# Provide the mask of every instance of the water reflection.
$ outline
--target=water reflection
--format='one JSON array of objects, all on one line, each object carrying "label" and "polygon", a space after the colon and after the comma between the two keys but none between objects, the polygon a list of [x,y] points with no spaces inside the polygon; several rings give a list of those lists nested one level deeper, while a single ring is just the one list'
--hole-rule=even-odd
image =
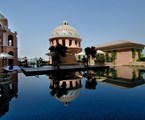
[{"label": "water reflection", "polygon": [[0,117],[2,117],[5,113],[9,111],[9,103],[12,99],[14,97],[18,98],[16,97],[18,97],[17,92],[18,94],[18,77],[17,73],[10,73],[6,74],[0,76],[4,76],[0,78]]},{"label": "water reflection", "polygon": [[[132,118],[136,119],[140,118],[144,118],[144,99],[145,99],[143,91],[145,86],[136,88],[133,87],[141,86],[145,83],[145,79],[143,77],[145,70],[138,69],[125,66],[116,66],[109,69],[82,71],[49,74],[48,77],[44,75],[43,76],[29,77],[26,78],[23,74],[19,74],[19,79],[21,79],[19,83],[19,88],[21,85],[21,92],[19,92],[19,98],[15,101],[13,98],[18,96],[18,78],[17,74],[13,75],[13,79],[0,80],[0,119],[7,120],[11,119],[15,120],[20,119],[37,119],[46,120],[66,119],[70,118],[75,119],[125,119]],[[133,88],[129,90],[119,88]],[[117,86],[117,88],[111,87],[109,85]],[[48,93],[48,89],[51,91]],[[63,105],[69,107],[63,107]]]},{"label": "water reflection", "polygon": [[104,71],[94,71],[96,72],[96,76],[95,76],[97,80],[98,81],[102,81],[100,82],[106,83],[110,85],[114,85],[120,87],[128,88],[132,88],[143,84],[145,83],[145,79],[143,78],[144,70],[138,69],[132,67],[124,66],[115,66],[117,67],[113,67],[109,69],[105,69]]},{"label": "water reflection", "polygon": [[86,80],[85,83],[85,88],[90,90],[94,90],[98,88],[97,87],[98,82],[104,83],[110,85],[126,88],[132,88],[141,85],[145,83],[145,79],[143,78],[144,70],[141,70],[130,67],[124,66],[117,66],[107,69],[95,70],[97,71],[91,70],[78,72],[71,72],[59,73],[51,74],[49,75],[50,85],[51,92],[50,93],[53,97],[62,102],[66,106],[72,101],[77,98],[79,94],[82,87],[81,80]]},{"label": "water reflection", "polygon": [[81,75],[85,78],[86,78],[86,82],[85,87],[86,89],[95,90],[96,89],[97,81],[96,83],[96,78],[93,76],[96,76],[95,72],[91,70],[85,72]]},{"label": "water reflection", "polygon": [[82,87],[81,79],[79,75],[81,74],[78,72],[66,72],[68,73],[63,73],[51,74],[49,75],[50,85],[51,93],[50,93],[53,97],[62,102],[64,102],[62,103],[66,106],[72,101],[77,98],[79,94]]}]

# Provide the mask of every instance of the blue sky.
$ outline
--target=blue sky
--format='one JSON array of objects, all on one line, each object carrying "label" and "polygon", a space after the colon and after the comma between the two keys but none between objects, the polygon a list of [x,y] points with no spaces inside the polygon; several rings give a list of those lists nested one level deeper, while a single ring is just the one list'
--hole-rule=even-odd
[{"label": "blue sky", "polygon": [[86,47],[99,45],[104,43],[119,40],[128,40],[145,44],[145,0],[0,0],[0,13],[4,15],[8,20],[9,24],[9,28],[13,31],[17,31],[18,35],[18,53],[19,57],[28,56],[26,57],[30,58],[39,57],[46,58],[48,57],[44,54],[48,52],[49,44],[49,40],[51,32],[65,20],[67,20],[71,26],[73,26],[79,33],[82,40],[81,45],[83,49]]}]

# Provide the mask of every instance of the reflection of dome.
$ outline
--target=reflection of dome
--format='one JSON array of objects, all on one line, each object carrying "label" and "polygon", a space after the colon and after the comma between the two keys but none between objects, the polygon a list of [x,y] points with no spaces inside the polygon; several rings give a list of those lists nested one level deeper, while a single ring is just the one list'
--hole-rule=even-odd
[{"label": "reflection of dome", "polygon": [[2,20],[6,19],[1,13],[0,16],[1,21]]},{"label": "reflection of dome", "polygon": [[62,23],[63,24],[54,29],[52,33],[51,34],[51,38],[57,38],[60,37],[58,38],[63,37],[68,37],[79,38],[80,40],[80,37],[76,29],[75,29],[71,26],[69,25],[67,21],[65,21]]},{"label": "reflection of dome", "polygon": [[77,98],[80,92],[81,88],[73,90],[68,90],[66,95],[64,95],[59,98],[56,96],[55,97],[56,99],[64,103],[64,105],[66,105],[72,101]]}]

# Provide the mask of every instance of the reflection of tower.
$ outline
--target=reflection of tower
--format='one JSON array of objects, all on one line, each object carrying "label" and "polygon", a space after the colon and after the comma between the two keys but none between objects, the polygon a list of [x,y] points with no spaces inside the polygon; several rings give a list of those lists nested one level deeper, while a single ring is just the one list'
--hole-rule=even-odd
[{"label": "reflection of tower", "polygon": [[60,79],[53,78],[52,75],[50,79],[49,77],[50,83],[50,87],[52,91],[51,90],[51,95],[52,95],[58,100],[64,103],[65,107],[66,106],[72,101],[77,98],[80,92],[82,86],[81,81],[82,80],[78,77],[74,75],[74,73],[71,74],[73,75],[69,74],[71,76],[66,75],[68,74],[64,75],[63,74],[63,78],[62,76],[60,81]]},{"label": "reflection of tower", "polygon": [[[17,33],[15,32],[11,32],[11,31],[8,27],[8,21],[4,16],[0,14],[0,53],[3,53],[4,52],[14,56],[14,59],[8,59],[8,61],[5,60],[4,63],[6,66],[6,61],[8,65],[17,65],[17,60],[18,62],[17,57],[17,48],[18,50],[17,45],[17,35],[16,37]],[[2,62],[0,58],[0,67],[2,67]]]},{"label": "reflection of tower", "polygon": [[11,77],[8,79],[4,78],[6,79],[4,81],[0,79],[0,117],[3,116],[7,111],[8,113],[9,107],[9,103],[13,97],[17,97],[18,95],[17,96],[18,90],[18,77],[17,73],[12,73],[14,74],[9,75],[13,77]]},{"label": "reflection of tower", "polygon": [[[50,46],[54,46],[58,44],[58,43],[67,47],[68,48],[67,50],[67,54],[65,58],[61,58],[61,63],[63,64],[67,63],[65,64],[76,64],[76,62],[75,53],[79,53],[82,50],[81,45],[81,39],[76,29],[75,29],[71,26],[69,25],[67,21],[65,21],[62,23],[63,24],[54,29],[52,33],[51,34],[51,38],[49,39],[50,43]],[[52,62],[51,59],[51,55],[50,58],[50,63]]]}]

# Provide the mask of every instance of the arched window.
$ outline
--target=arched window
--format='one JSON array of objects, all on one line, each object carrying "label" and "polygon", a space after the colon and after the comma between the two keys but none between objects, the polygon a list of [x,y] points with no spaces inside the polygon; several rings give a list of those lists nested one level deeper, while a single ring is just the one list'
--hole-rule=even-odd
[{"label": "arched window", "polygon": [[8,54],[13,56],[14,54],[11,50]]},{"label": "arched window", "polygon": [[14,36],[10,35],[8,37],[8,46],[13,46],[13,37]]}]

